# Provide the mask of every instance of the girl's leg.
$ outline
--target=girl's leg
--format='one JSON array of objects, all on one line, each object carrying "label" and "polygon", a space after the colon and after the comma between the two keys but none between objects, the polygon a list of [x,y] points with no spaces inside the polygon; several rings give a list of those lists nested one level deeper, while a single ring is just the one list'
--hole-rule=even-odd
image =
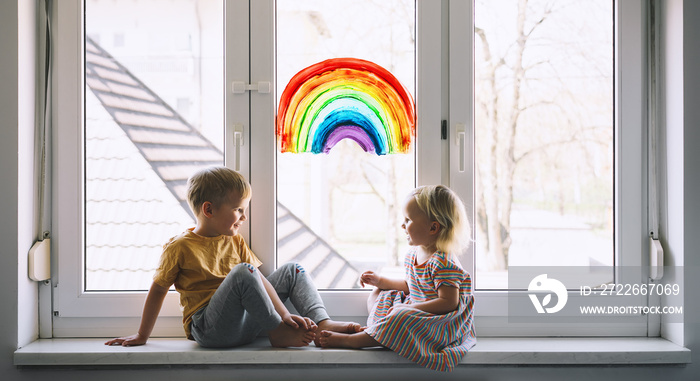
[{"label": "girl's leg", "polygon": [[321,346],[325,348],[344,348],[359,349],[363,348],[380,346],[382,345],[369,335],[363,332],[361,332],[350,334],[327,331],[321,331],[320,336],[318,340]]},{"label": "girl's leg", "polygon": [[191,330],[193,336],[198,343],[204,347],[230,347],[251,343],[261,331],[270,331],[279,327],[282,322],[266,292],[258,271],[255,267],[246,263],[235,266],[214,294],[208,305],[194,315]]},{"label": "girl's leg", "polygon": [[381,291],[380,289],[375,287],[372,291],[368,298],[367,303],[367,309],[368,313],[371,313],[377,299]]}]

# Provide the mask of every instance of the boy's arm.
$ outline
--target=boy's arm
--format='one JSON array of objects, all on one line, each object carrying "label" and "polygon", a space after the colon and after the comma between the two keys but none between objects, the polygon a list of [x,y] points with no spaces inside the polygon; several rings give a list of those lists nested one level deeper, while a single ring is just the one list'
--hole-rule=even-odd
[{"label": "boy's arm", "polygon": [[134,346],[142,345],[146,343],[151,334],[164,300],[168,292],[168,288],[161,286],[154,282],[151,287],[147,295],[138,332],[135,334],[130,336],[117,338],[107,341],[104,345],[111,345]]},{"label": "boy's arm", "polygon": [[267,293],[271,300],[276,311],[281,317],[284,323],[295,328],[301,327],[309,330],[314,329],[315,323],[302,317],[296,315],[292,315],[281,300],[271,283],[258,271],[259,274]]}]

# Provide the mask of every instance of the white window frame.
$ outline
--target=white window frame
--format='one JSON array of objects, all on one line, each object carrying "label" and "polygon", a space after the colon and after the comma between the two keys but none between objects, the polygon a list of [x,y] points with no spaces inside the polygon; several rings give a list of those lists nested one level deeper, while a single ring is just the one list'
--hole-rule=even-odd
[{"label": "white window frame", "polygon": [[[646,186],[645,171],[646,155],[644,143],[646,93],[646,7],[643,2],[631,0],[618,0],[613,2],[615,18],[614,24],[615,132],[615,266],[642,268],[644,253],[649,253],[646,244]],[[657,322],[651,322],[643,315],[627,318],[624,324],[521,324],[508,322],[508,293],[513,291],[477,291],[474,296],[478,303],[475,312],[476,325],[480,334],[499,336],[547,336],[568,335],[583,336],[587,335],[604,336],[645,336],[650,332],[658,331]],[[474,126],[473,37],[473,2],[461,0],[450,0],[449,49],[450,72],[449,76],[450,130],[451,136],[457,136],[457,125],[464,125],[469,147],[473,147]],[[450,168],[457,168],[460,160],[464,160],[465,172],[463,177],[457,171],[451,170],[450,183],[453,189],[468,190],[460,195],[475,206],[473,193],[474,185],[474,155],[469,152],[465,158],[459,158],[459,149],[452,149],[450,153]],[[626,275],[616,274],[618,283],[638,284],[647,282],[646,274]],[[570,290],[568,304],[582,303],[581,296]],[[464,264],[474,274],[474,261]],[[476,248],[472,245],[468,257],[474,258]],[[454,140],[451,146],[458,148]],[[587,297],[586,303],[593,298]]]},{"label": "white window frame", "polygon": [[[84,201],[82,181],[84,177],[84,143],[83,139],[84,121],[84,2],[80,0],[67,0],[56,3],[53,8],[54,72],[60,74],[54,76],[52,113],[53,137],[53,169],[58,175],[53,178],[52,214],[54,246],[52,253],[52,271],[53,301],[42,300],[53,312],[52,330],[54,337],[95,337],[124,335],[138,328],[146,292],[84,292]],[[223,1],[227,19],[232,20],[225,24],[225,33],[229,41],[225,49],[226,70],[225,74],[226,84],[233,78],[248,78],[248,42],[237,37],[248,35],[248,3],[243,1]],[[182,323],[182,313],[179,307],[179,296],[175,291],[167,295],[152,336],[183,336]],[[228,127],[237,122],[228,116],[235,115],[247,120],[249,107],[246,100],[239,98],[235,104],[230,97],[226,97],[225,122]],[[245,175],[248,167],[247,157],[241,154],[241,166]],[[242,231],[246,239],[250,238],[248,231]],[[225,161],[230,162],[231,158],[226,156]]]},{"label": "white window frame", "polygon": [[[53,123],[54,129],[53,238],[53,337],[67,337],[124,335],[138,328],[145,292],[83,292],[83,264],[84,240],[82,180],[84,176],[82,131],[84,127],[83,4],[82,0],[64,0],[54,6],[54,50]],[[440,2],[416,1],[416,66],[417,108],[416,167],[418,184],[444,183],[459,191],[468,205],[473,198],[473,156],[468,149],[465,158],[460,158],[456,140],[458,125],[464,125],[468,148],[473,146],[473,107],[463,107],[473,103],[473,72],[462,68],[473,66],[473,6],[471,0],[448,0]],[[229,89],[233,81],[275,83],[275,0],[224,0],[225,21],[225,119],[226,152],[231,152],[233,125],[242,126],[244,143],[238,156],[226,155],[225,164],[238,167],[255,189],[250,208],[250,226],[241,232],[264,263],[262,272],[271,272],[276,265],[276,226],[275,155],[276,149],[274,133],[275,93],[251,92],[233,95]],[[643,142],[646,71],[645,35],[646,9],[642,1],[618,0],[616,4],[616,138],[616,265],[641,266],[645,245],[646,204]],[[643,317],[622,325],[601,326],[569,325],[546,326],[516,325],[507,323],[506,292],[477,292],[476,322],[480,335],[581,335],[642,336],[647,334],[647,320]],[[366,315],[366,291],[323,291],[322,295],[330,314],[335,317],[360,319]],[[177,292],[170,292],[166,299],[153,336],[183,336]],[[449,140],[439,138],[442,119],[448,120]],[[459,166],[459,160],[464,160],[465,172],[449,171]],[[473,262],[464,265],[473,273]],[[642,274],[634,283],[647,280]],[[471,250],[466,256],[474,258]]]}]

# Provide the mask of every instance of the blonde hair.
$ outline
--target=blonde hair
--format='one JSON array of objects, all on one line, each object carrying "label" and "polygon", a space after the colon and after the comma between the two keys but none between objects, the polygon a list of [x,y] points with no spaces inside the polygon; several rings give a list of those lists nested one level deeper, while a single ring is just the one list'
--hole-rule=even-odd
[{"label": "blonde hair", "polygon": [[467,247],[471,240],[471,230],[463,202],[452,190],[445,186],[441,185],[432,185],[430,186],[422,186],[415,189],[411,195],[415,198],[419,208],[428,216],[429,220],[438,222],[441,228],[438,234],[436,245],[437,249],[444,252],[459,255],[461,250]]},{"label": "blonde hair", "polygon": [[250,197],[252,193],[250,185],[240,173],[225,167],[210,167],[197,172],[190,177],[187,182],[187,199],[190,207],[195,215],[199,215],[201,206],[207,201],[211,202],[214,207],[220,206],[229,196],[231,192],[236,192],[242,199],[246,199]]}]

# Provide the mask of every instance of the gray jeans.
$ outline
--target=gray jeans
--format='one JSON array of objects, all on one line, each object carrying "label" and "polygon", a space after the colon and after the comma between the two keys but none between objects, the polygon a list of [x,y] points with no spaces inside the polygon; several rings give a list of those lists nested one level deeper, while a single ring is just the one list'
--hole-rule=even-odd
[{"label": "gray jeans", "polygon": [[[263,331],[267,332],[277,327],[282,321],[280,315],[276,312],[260,278],[259,271],[251,264],[243,263],[234,267],[213,295],[208,305],[198,310],[193,316],[190,328],[195,341],[203,347],[233,347],[250,343]],[[300,265],[291,263],[282,266],[267,277],[282,301],[290,300],[300,315],[308,317],[316,323],[329,318],[316,287]]]}]

